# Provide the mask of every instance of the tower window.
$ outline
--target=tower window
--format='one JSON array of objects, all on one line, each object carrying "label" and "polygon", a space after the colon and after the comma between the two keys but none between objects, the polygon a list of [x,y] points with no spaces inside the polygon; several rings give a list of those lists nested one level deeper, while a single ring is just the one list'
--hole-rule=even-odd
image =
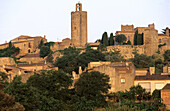
[{"label": "tower window", "polygon": [[76,27],[73,28],[76,30]]},{"label": "tower window", "polygon": [[125,78],[121,78],[121,84],[125,84]]}]

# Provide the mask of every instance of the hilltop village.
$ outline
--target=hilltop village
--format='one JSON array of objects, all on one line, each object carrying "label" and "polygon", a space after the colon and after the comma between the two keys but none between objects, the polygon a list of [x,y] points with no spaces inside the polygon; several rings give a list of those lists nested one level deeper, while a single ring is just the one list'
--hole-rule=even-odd
[{"label": "hilltop village", "polygon": [[88,43],[87,24],[87,12],[82,10],[82,4],[77,2],[76,7],[76,11],[71,12],[71,38],[66,38],[61,41],[63,42],[49,42],[44,34],[44,37],[40,36],[33,37],[25,35],[22,35],[0,45],[0,72],[7,74],[8,78],[7,80],[9,83],[13,81],[16,76],[21,76],[21,82],[26,83],[28,79],[36,73],[38,73],[44,70],[50,71],[55,70],[57,71],[61,69],[72,76],[73,84],[69,87],[74,88],[74,83],[78,82],[82,73],[97,71],[105,74],[110,78],[109,82],[110,86],[108,92],[112,94],[119,91],[129,91],[131,87],[140,85],[150,94],[152,94],[156,88],[156,90],[160,90],[161,94],[162,101],[161,102],[165,104],[167,109],[170,108],[170,41],[170,31],[168,27],[165,27],[164,32],[160,34],[158,32],[155,28],[155,24],[150,24],[145,27],[134,27],[134,25],[121,25],[121,31],[116,31],[115,35],[111,34],[109,40],[106,31],[102,37],[97,40],[93,43]]}]

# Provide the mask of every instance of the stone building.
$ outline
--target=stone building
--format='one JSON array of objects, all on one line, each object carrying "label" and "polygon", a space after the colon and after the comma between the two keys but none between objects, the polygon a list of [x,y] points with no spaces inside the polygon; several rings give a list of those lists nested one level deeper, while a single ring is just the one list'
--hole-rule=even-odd
[{"label": "stone building", "polygon": [[133,64],[134,63],[128,62],[113,62],[115,63],[107,62],[90,62],[88,65],[88,69],[86,69],[90,72],[91,71],[99,71],[99,72],[107,74],[110,78],[111,90],[110,88],[109,92],[113,92],[129,90],[130,87],[134,85],[135,72],[135,68]]},{"label": "stone building", "polygon": [[170,84],[167,84],[162,88],[161,93],[161,97],[163,101],[163,102],[166,106],[166,109],[169,110],[170,110]]},{"label": "stone building", "polygon": [[72,45],[76,47],[84,47],[87,43],[87,13],[86,11],[82,11],[82,5],[81,3],[77,3],[76,6],[76,10],[75,12],[71,12],[71,37]]},{"label": "stone building", "polygon": [[[38,50],[38,46],[41,40],[43,40],[45,44],[45,42],[47,42],[46,36],[43,37],[39,36],[33,37],[22,35],[18,37],[11,40],[12,45],[16,46],[14,47],[19,47],[20,49],[20,53],[22,54],[34,52],[36,51],[37,48]],[[7,48],[9,45],[10,44],[6,42],[5,44],[1,44],[0,47],[0,49]]]},{"label": "stone building", "polygon": [[[155,25],[153,24],[149,24],[148,27],[138,27],[134,28],[134,25],[121,25],[121,31],[116,31],[115,35],[123,34],[127,37],[127,41],[130,40],[132,44],[133,45],[134,45],[134,35],[136,30],[138,30],[138,33],[143,35],[143,45],[130,46],[129,47],[127,46],[120,45],[114,46],[110,46],[106,49],[117,48],[119,50],[120,50],[121,55],[128,59],[133,57],[133,54],[130,52],[133,52],[135,46],[139,54],[145,54],[149,56],[151,56],[158,51],[160,51],[161,54],[165,53],[163,52],[170,49],[170,44],[169,29],[167,26],[166,30],[166,34],[158,34],[158,32],[155,28]],[[161,44],[163,44],[166,43],[166,45],[161,47],[158,50],[158,45]],[[126,48],[124,47],[128,47],[127,50],[123,51],[121,50],[124,49]],[[129,51],[130,49],[129,53],[126,53],[128,49]]]},{"label": "stone building", "polygon": [[135,76],[134,85],[138,85],[138,84],[142,86],[142,87],[146,89],[146,91],[151,92],[151,93],[156,89],[160,90],[168,83],[170,83],[170,76],[168,75],[157,74],[153,74],[151,75],[139,75]]}]

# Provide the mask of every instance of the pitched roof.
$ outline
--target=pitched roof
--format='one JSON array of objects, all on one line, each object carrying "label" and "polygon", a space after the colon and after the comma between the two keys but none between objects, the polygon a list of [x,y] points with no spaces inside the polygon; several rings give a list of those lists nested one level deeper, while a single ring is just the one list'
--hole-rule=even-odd
[{"label": "pitched roof", "polygon": [[154,74],[155,75],[149,75],[141,76],[137,76],[136,75],[135,80],[170,80],[170,75],[166,75]]},{"label": "pitched roof", "polygon": [[27,54],[21,57],[22,59],[23,57],[26,58],[39,57],[40,57],[40,54]]},{"label": "pitched roof", "polygon": [[170,84],[166,84],[162,89],[163,90],[170,90]]}]

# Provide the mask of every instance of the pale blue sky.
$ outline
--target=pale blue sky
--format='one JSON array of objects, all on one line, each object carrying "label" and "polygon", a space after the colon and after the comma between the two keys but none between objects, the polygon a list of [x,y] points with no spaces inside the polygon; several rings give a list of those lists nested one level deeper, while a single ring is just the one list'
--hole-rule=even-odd
[{"label": "pale blue sky", "polygon": [[83,4],[83,10],[88,12],[88,42],[93,42],[97,39],[100,39],[104,31],[106,31],[110,34],[111,32],[115,33],[116,31],[121,30],[121,24],[123,25],[130,24],[128,25],[134,24],[135,27],[146,26],[149,24],[155,23],[155,27],[159,32],[166,27],[170,27],[170,0],[4,0],[0,0],[0,44],[5,42],[6,39],[9,43],[9,39],[10,40],[21,35],[38,36],[42,36],[46,34],[48,41],[60,41],[67,37],[71,38],[71,11],[75,11],[75,4],[79,1]]}]

